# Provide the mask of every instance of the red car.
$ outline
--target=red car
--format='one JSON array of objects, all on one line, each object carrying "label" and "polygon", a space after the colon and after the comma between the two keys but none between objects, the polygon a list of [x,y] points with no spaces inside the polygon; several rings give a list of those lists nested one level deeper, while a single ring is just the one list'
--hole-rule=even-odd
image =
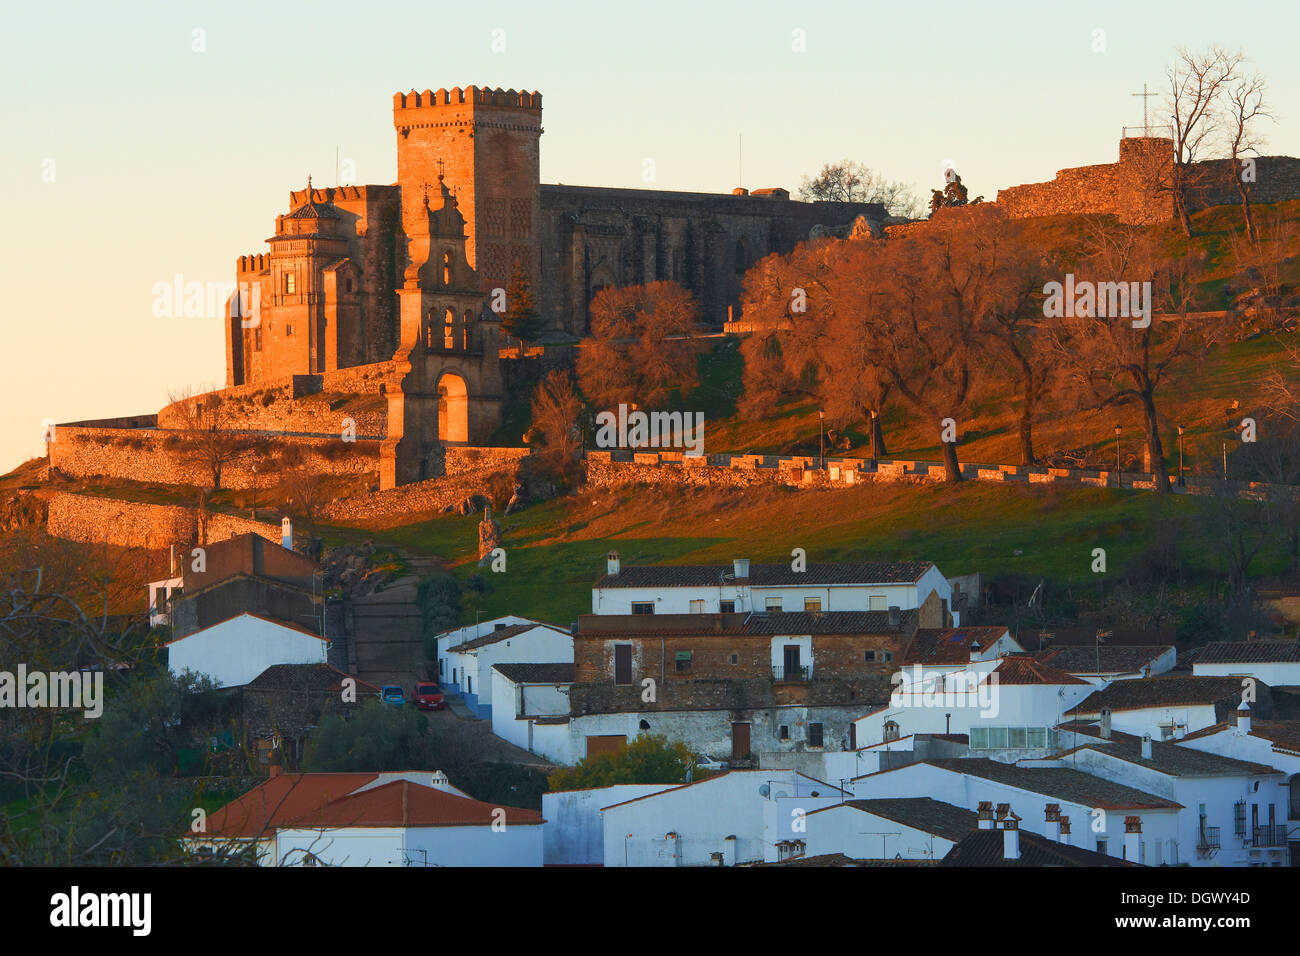
[{"label": "red car", "polygon": [[418,709],[430,710],[439,710],[444,708],[444,697],[438,684],[431,682],[417,682],[415,690],[414,701]]}]

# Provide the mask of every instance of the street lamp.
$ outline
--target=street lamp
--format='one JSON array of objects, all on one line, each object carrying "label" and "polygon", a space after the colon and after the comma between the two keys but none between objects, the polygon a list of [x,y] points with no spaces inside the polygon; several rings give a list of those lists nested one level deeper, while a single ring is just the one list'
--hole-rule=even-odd
[{"label": "street lamp", "polygon": [[824,410],[819,410],[820,433],[819,458],[819,469],[824,469],[825,465],[824,460],[824,450],[825,432],[824,423],[825,415]]},{"label": "street lamp", "polygon": [[1178,486],[1185,486],[1184,467],[1183,445],[1184,427],[1180,424],[1177,429],[1179,442],[1179,454],[1180,458],[1179,465],[1179,469]]},{"label": "street lamp", "polygon": [[1116,444],[1116,459],[1117,485],[1122,488],[1122,471],[1120,459],[1120,444],[1121,426],[1117,423],[1114,428]]}]

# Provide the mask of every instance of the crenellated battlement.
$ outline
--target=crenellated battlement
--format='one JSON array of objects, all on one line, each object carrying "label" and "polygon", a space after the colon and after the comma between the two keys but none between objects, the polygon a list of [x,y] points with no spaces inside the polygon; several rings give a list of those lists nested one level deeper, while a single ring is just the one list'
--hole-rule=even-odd
[{"label": "crenellated battlement", "polygon": [[315,203],[357,201],[375,198],[370,194],[382,195],[396,192],[396,187],[387,185],[350,185],[319,188],[311,188],[309,198],[307,188],[290,191],[290,204],[294,209],[305,204],[309,199]]},{"label": "crenellated battlement", "polygon": [[412,90],[408,93],[398,93],[394,95],[394,107],[395,115],[400,111],[448,106],[467,105],[529,110],[540,115],[543,97],[537,92],[494,89],[472,86],[463,88],[457,87],[450,90],[442,89],[432,91],[427,89],[422,92]]},{"label": "crenellated battlement", "polygon": [[259,254],[241,255],[237,261],[237,273],[241,275],[250,273],[259,274],[270,269],[270,255],[266,253],[257,253]]}]

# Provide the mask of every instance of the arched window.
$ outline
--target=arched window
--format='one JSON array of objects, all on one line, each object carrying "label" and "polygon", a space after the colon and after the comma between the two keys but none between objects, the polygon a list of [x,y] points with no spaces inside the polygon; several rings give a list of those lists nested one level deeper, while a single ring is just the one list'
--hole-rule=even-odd
[{"label": "arched window", "polygon": [[900,736],[900,728],[897,722],[891,720],[884,723],[884,741],[898,740]]},{"label": "arched window", "polygon": [[444,348],[451,350],[455,348],[454,322],[454,312],[449,308],[445,310],[444,319]]},{"label": "arched window", "polygon": [[442,284],[446,287],[451,285],[451,267],[452,257],[450,251],[444,251],[442,259]]},{"label": "arched window", "polygon": [[471,313],[467,310],[463,315],[462,338],[462,348],[468,351],[469,346],[468,339],[468,332],[471,321]]}]

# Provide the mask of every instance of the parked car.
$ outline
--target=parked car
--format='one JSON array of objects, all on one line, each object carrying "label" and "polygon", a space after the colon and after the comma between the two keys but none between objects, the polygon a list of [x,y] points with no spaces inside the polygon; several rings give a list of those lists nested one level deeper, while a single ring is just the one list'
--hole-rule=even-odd
[{"label": "parked car", "polygon": [[728,762],[718,760],[706,753],[699,753],[696,759],[696,765],[702,769],[713,770],[724,770],[728,769]]},{"label": "parked car", "polygon": [[381,689],[381,699],[383,703],[394,706],[402,706],[405,702],[405,695],[402,687],[395,685],[384,685]]},{"label": "parked car", "polygon": [[417,708],[427,710],[442,710],[445,706],[444,696],[438,684],[433,682],[422,682],[416,684],[414,699]]}]

